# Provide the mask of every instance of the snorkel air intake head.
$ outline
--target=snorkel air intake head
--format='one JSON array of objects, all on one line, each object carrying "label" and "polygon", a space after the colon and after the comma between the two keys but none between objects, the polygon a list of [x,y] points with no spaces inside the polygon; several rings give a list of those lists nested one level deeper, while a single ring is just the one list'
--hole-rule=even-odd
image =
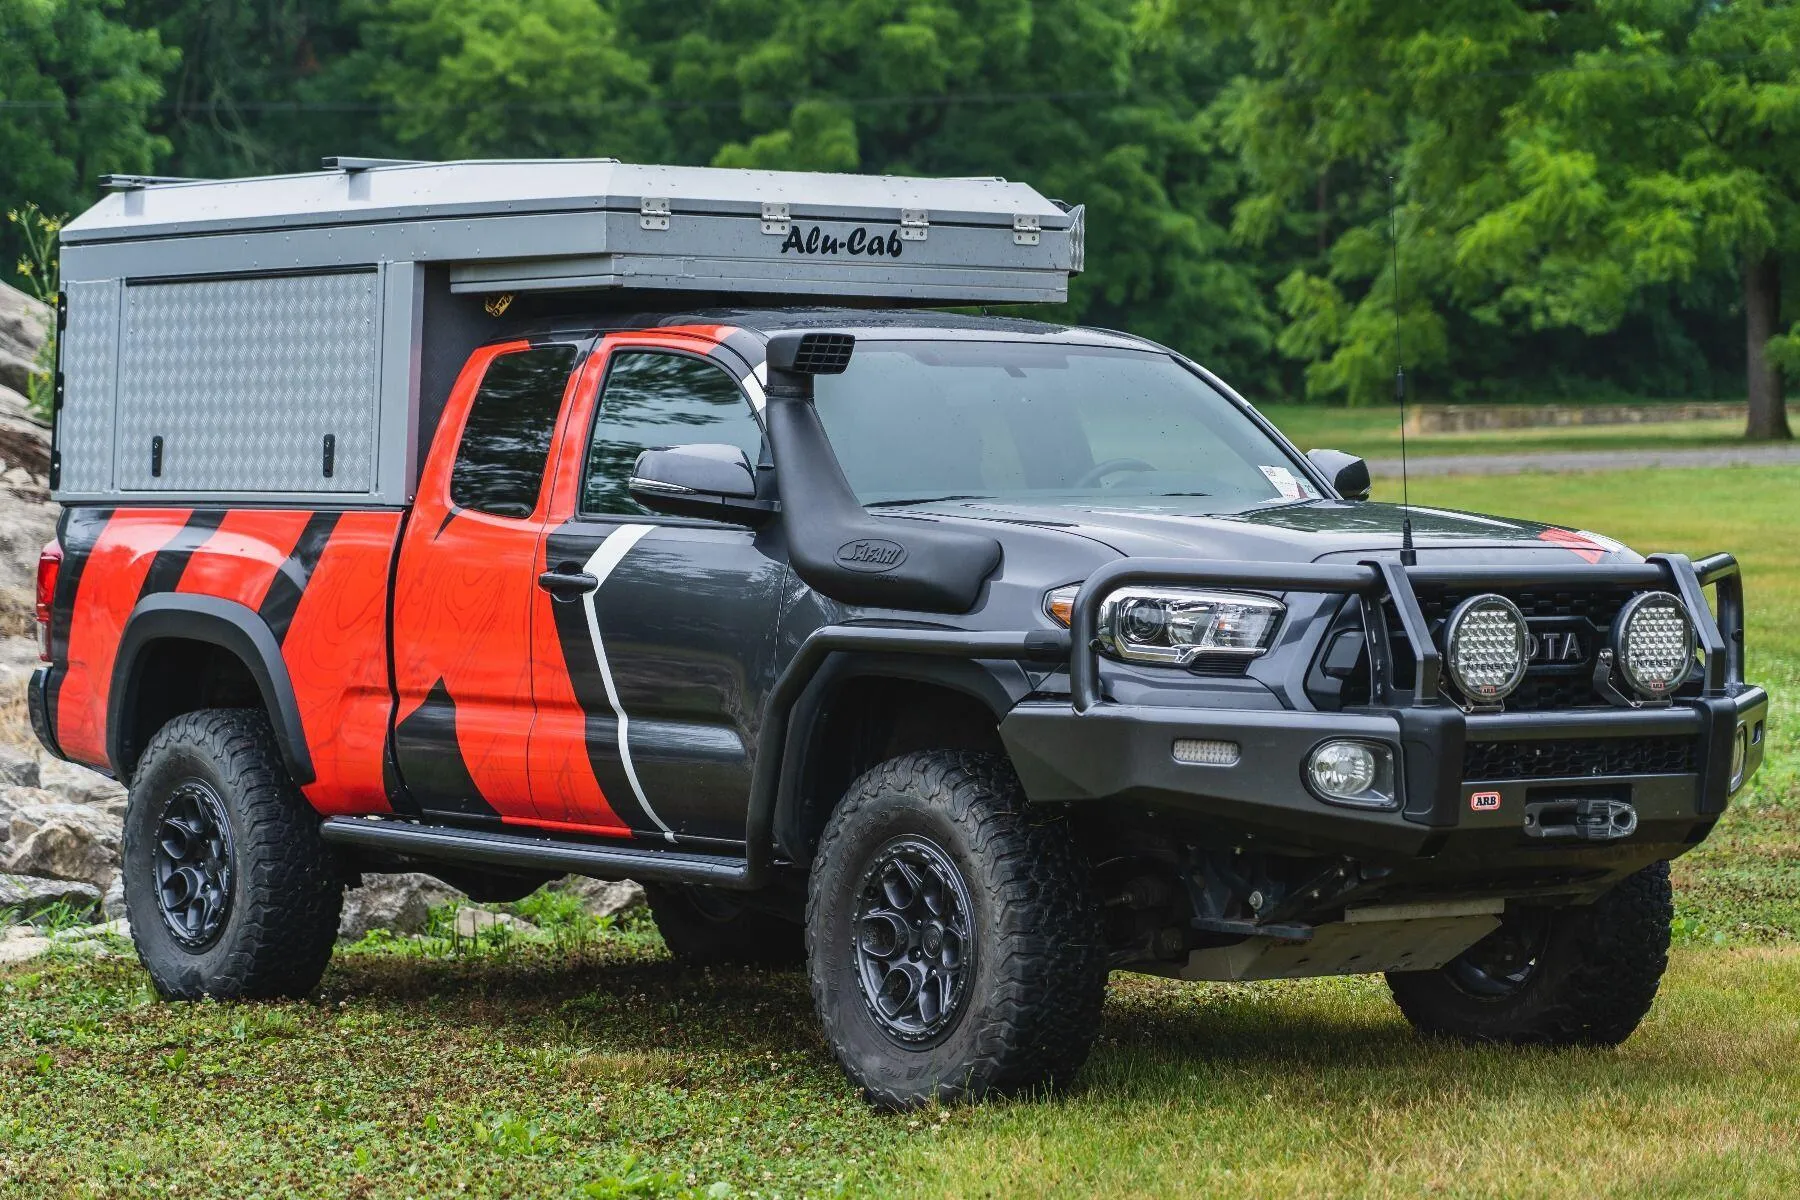
[{"label": "snorkel air intake head", "polygon": [[778,475],[790,562],[801,579],[815,590],[845,604],[945,612],[966,612],[973,607],[986,580],[1001,563],[1001,545],[991,537],[931,519],[884,519],[871,516],[859,503],[837,460],[813,402],[815,376],[843,374],[849,366],[857,339],[845,332],[789,331],[771,335],[766,344],[765,422]]},{"label": "snorkel air intake head", "polygon": [[810,402],[813,397],[813,377],[817,375],[837,375],[847,371],[855,346],[855,335],[841,332],[807,332],[789,331],[772,335],[766,344],[767,393],[770,397]]}]

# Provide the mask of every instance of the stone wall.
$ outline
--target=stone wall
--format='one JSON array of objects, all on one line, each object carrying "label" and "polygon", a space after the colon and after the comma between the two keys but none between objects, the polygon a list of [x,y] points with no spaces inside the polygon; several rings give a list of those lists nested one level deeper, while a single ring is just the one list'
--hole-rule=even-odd
[{"label": "stone wall", "polygon": [[1748,408],[1744,403],[1716,402],[1686,402],[1682,403],[1600,404],[1581,406],[1524,404],[1474,405],[1417,405],[1408,408],[1406,432],[1411,435],[1484,432],[1497,430],[1578,426],[1631,425],[1674,422],[1725,420],[1745,422]]}]

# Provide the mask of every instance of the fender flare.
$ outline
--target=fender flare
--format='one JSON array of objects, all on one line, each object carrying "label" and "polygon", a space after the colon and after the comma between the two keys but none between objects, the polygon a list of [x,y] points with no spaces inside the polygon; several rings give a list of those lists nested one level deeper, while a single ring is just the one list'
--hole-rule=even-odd
[{"label": "fender flare", "polygon": [[115,661],[108,702],[107,725],[107,754],[119,779],[127,781],[126,717],[136,705],[143,677],[138,664],[147,645],[166,638],[192,640],[217,646],[235,655],[247,667],[258,688],[286,767],[297,785],[311,784],[316,778],[292,684],[276,636],[259,614],[241,604],[211,596],[162,592],[139,601],[126,623]]},{"label": "fender flare", "polygon": [[841,689],[859,679],[885,679],[928,684],[967,696],[991,713],[998,723],[1032,687],[1028,674],[1017,662],[989,662],[908,654],[841,652],[829,656],[796,699],[789,713],[785,739],[780,751],[780,771],[770,834],[776,851],[791,862],[804,862],[810,857],[799,844],[797,822],[801,821],[806,799],[801,793],[820,748],[816,719]]}]

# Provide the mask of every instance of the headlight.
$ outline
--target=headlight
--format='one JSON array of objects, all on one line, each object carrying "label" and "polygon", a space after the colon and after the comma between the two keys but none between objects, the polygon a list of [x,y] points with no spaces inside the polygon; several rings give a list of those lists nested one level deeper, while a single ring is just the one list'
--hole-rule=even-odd
[{"label": "headlight", "polygon": [[1498,702],[1514,691],[1523,680],[1527,665],[1527,625],[1518,608],[1507,598],[1491,593],[1470,597],[1452,612],[1445,630],[1445,665],[1457,689],[1473,703]]},{"label": "headlight", "polygon": [[1286,609],[1280,602],[1266,597],[1236,593],[1127,587],[1114,592],[1101,603],[1098,619],[1099,640],[1105,649],[1118,658],[1134,662],[1185,665],[1200,654],[1221,654],[1248,658],[1262,654],[1269,645]]},{"label": "headlight", "polygon": [[1614,656],[1626,684],[1640,696],[1649,699],[1665,699],[1688,677],[1695,656],[1696,638],[1693,624],[1680,600],[1667,592],[1647,592],[1633,597],[1622,609],[1612,631]]},{"label": "headlight", "polygon": [[1355,740],[1332,740],[1320,744],[1310,755],[1306,766],[1307,782],[1316,796],[1330,803],[1367,808],[1394,808],[1397,803],[1393,754],[1389,747],[1380,743]]}]

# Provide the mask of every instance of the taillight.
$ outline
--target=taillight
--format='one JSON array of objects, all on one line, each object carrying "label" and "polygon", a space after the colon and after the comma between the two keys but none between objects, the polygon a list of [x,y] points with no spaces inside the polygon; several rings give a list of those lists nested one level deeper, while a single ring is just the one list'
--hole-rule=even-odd
[{"label": "taillight", "polygon": [[63,551],[58,541],[52,540],[42,549],[38,563],[35,610],[38,627],[41,661],[51,662],[50,627],[51,615],[59,573],[63,558]]}]

